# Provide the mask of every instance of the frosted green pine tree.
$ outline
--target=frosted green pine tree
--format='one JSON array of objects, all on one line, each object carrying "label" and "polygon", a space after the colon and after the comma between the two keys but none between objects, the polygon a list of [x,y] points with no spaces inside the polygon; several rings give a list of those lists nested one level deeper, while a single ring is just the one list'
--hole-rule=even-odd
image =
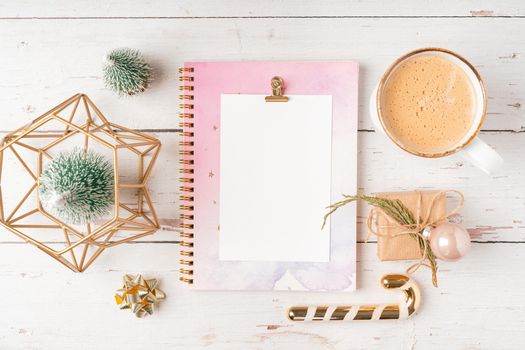
[{"label": "frosted green pine tree", "polygon": [[53,161],[46,166],[40,177],[39,193],[43,207],[48,212],[68,224],[79,225],[93,222],[110,212],[114,198],[114,180],[113,165],[102,155],[93,151],[86,152],[81,149],[75,149],[69,152],[60,153]]},{"label": "frosted green pine tree", "polygon": [[143,91],[150,85],[152,78],[152,68],[145,60],[138,50],[126,48],[121,48],[111,51],[105,58],[105,64],[103,68],[104,74],[104,78],[106,86],[117,93],[122,96],[127,95],[134,95]]}]

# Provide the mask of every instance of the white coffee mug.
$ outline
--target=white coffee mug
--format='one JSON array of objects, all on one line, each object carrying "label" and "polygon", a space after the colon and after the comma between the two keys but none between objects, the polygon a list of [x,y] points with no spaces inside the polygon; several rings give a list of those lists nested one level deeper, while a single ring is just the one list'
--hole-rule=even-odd
[{"label": "white coffee mug", "polygon": [[[417,156],[433,158],[446,156],[457,152],[476,166],[489,174],[493,173],[503,165],[503,158],[491,147],[477,137],[486,116],[487,104],[487,98],[485,88],[481,78],[479,74],[476,70],[466,59],[451,51],[440,48],[423,48],[409,52],[398,59],[387,69],[382,78],[373,91],[370,101],[370,116],[375,128],[387,136],[398,146],[402,149]],[[474,91],[475,99],[475,113],[474,120],[470,129],[462,138],[459,142],[448,149],[434,153],[423,153],[419,151],[408,148],[399,141],[394,136],[388,129],[382,118],[381,109],[381,95],[386,81],[397,67],[406,60],[421,55],[437,55],[442,56],[450,60],[463,69],[470,80]]]}]

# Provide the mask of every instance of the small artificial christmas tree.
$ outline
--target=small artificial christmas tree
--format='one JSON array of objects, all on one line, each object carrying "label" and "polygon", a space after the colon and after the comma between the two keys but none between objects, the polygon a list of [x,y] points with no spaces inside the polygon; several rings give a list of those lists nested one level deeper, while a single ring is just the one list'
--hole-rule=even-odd
[{"label": "small artificial christmas tree", "polygon": [[85,151],[81,149],[74,149],[73,151],[60,153],[43,171],[40,178],[39,194],[44,209],[66,223],[76,225],[91,223],[108,213],[114,199],[114,176],[112,164],[102,155],[93,151]]},{"label": "small artificial christmas tree", "polygon": [[104,78],[106,86],[117,93],[122,96],[127,95],[134,95],[145,90],[151,82],[152,78],[152,68],[145,60],[138,50],[126,48],[120,48],[112,51],[105,56],[105,64],[103,69],[104,73]]}]

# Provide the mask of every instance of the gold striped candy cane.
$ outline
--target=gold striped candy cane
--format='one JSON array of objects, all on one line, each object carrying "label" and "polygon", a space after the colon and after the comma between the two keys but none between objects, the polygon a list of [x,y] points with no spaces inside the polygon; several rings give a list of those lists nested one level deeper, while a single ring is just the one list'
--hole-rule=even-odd
[{"label": "gold striped candy cane", "polygon": [[333,321],[366,320],[397,319],[406,319],[416,312],[420,304],[420,292],[419,287],[416,282],[407,275],[401,274],[389,274],[383,276],[380,282],[384,289],[393,290],[401,290],[404,294],[404,301],[397,304],[359,305],[349,306],[294,306],[288,309],[288,316],[291,321]]}]

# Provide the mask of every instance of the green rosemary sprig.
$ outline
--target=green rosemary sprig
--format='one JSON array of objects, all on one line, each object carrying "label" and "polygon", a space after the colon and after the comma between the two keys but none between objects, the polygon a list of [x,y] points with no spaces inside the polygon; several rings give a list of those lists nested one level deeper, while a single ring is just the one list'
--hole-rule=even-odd
[{"label": "green rosemary sprig", "polygon": [[[328,217],[334,213],[338,209],[350,203],[357,201],[363,201],[375,207],[379,207],[389,216],[400,224],[409,228],[411,226],[415,227],[418,223],[409,209],[405,207],[401,201],[397,199],[393,200],[363,195],[342,195],[345,199],[335,203],[326,208],[330,210],[324,217],[322,228],[326,225]],[[424,250],[426,250],[426,258],[427,258],[432,271],[432,278],[434,286],[437,287],[437,272],[438,268],[436,258],[429,245],[424,243],[424,238],[419,235],[414,233],[410,233],[410,236],[417,240],[422,254],[424,254]],[[418,218],[420,224],[422,218]]]}]

